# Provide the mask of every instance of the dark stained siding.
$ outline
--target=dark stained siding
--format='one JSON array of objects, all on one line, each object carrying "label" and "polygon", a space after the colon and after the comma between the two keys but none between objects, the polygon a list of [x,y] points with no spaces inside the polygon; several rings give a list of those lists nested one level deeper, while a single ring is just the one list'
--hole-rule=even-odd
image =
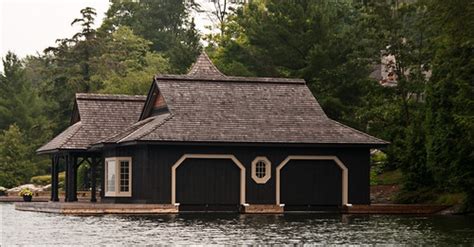
[{"label": "dark stained siding", "polygon": [[181,204],[202,205],[202,204],[221,205],[240,205],[240,168],[234,164],[232,160],[224,159],[187,159],[176,169],[176,201]]},{"label": "dark stained siding", "polygon": [[294,160],[287,163],[281,170],[281,203],[288,205],[300,205],[337,206],[342,204],[342,170],[338,167],[334,161],[318,160]]},{"label": "dark stained siding", "polygon": [[[345,164],[349,171],[349,203],[356,204],[370,204],[369,157],[369,148],[328,148],[262,147],[228,146],[184,146],[173,145],[139,145],[112,149],[104,152],[104,157],[121,156],[132,156],[133,168],[133,182],[132,198],[126,198],[105,199],[105,201],[151,203],[171,203],[171,166],[184,154],[233,154],[246,168],[246,202],[250,204],[275,204],[275,168],[289,155],[335,155]],[[251,177],[251,162],[258,156],[266,156],[271,162],[271,179],[265,184],[257,184]]]}]

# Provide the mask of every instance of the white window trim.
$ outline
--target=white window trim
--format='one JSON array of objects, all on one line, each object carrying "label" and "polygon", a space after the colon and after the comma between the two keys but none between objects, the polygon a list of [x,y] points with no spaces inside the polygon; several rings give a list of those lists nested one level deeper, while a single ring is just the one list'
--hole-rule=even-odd
[{"label": "white window trim", "polygon": [[[271,177],[271,162],[266,157],[262,156],[258,156],[252,161],[251,168],[251,176],[254,181],[258,184],[265,184]],[[258,162],[262,162],[265,163],[265,176],[260,178],[260,177],[257,176],[256,171],[256,166]]]},{"label": "white window trim", "polygon": [[[105,174],[104,178],[105,180],[104,184],[105,186],[105,196],[108,197],[131,197],[132,195],[132,158],[130,157],[110,157],[105,159],[105,168],[104,166]],[[129,163],[129,191],[127,192],[121,192],[120,189],[120,162],[122,161],[128,161]],[[115,183],[115,191],[113,192],[108,191],[108,180],[107,182],[108,174],[108,170],[107,163],[110,161],[115,161],[115,172],[116,176]]]}]

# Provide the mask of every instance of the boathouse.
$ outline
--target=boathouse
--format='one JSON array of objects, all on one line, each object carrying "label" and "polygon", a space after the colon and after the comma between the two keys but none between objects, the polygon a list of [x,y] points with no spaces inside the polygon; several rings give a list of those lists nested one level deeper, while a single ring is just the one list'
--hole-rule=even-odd
[{"label": "boathouse", "polygon": [[96,187],[100,187],[101,203],[163,204],[176,206],[180,211],[191,210],[239,210],[255,207],[283,210],[308,210],[342,206],[350,204],[370,204],[370,149],[387,145],[384,141],[344,125],[328,118],[303,79],[242,77],[225,76],[213,64],[204,52],[199,57],[188,73],[184,75],[155,75],[147,96],[106,95],[102,94],[76,94],[75,104],[70,127],[38,150],[38,154],[49,154],[52,158],[52,186],[51,201],[58,201],[58,173],[63,165],[66,172],[66,202],[77,201],[77,167],[83,162],[90,162],[91,192],[91,201],[95,201]]}]

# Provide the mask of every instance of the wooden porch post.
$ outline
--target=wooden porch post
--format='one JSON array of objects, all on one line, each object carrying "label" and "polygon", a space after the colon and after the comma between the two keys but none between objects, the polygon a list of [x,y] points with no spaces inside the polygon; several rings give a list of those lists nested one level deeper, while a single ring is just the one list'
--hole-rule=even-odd
[{"label": "wooden porch post", "polygon": [[59,178],[58,173],[59,168],[58,166],[59,160],[59,156],[56,154],[55,153],[52,157],[52,169],[51,190],[51,201],[55,201],[55,202],[59,201],[59,194],[58,190],[59,184]]},{"label": "wooden porch post", "polygon": [[53,201],[54,199],[54,192],[55,176],[54,177],[55,170],[54,172],[55,166],[54,168],[55,160],[55,155],[52,155],[51,158],[51,192],[50,201]]},{"label": "wooden porch post", "polygon": [[63,155],[64,160],[65,178],[65,182],[64,180],[65,186],[65,202],[67,202],[69,201],[70,187],[69,182],[70,184],[70,177],[69,160],[69,156],[67,153],[64,157]]},{"label": "wooden porch post", "polygon": [[96,157],[92,157],[91,168],[91,197],[90,201],[92,202],[96,202],[97,201],[96,196],[96,168],[98,164],[99,158]]},{"label": "wooden porch post", "polygon": [[66,157],[66,171],[67,178],[66,195],[66,200],[69,202],[77,201],[77,188],[75,184],[77,180],[76,179],[77,173],[76,175],[76,170],[75,165],[76,167],[76,159],[72,154],[68,153]]},{"label": "wooden porch post", "polygon": [[77,201],[77,169],[77,157],[75,156],[71,156],[71,169],[72,173],[71,184],[72,182],[71,189],[72,187],[71,196],[71,200],[69,201]]}]

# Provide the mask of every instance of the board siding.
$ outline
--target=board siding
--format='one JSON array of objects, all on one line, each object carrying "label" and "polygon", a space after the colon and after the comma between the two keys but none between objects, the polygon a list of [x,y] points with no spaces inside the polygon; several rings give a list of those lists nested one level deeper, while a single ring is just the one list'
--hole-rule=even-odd
[{"label": "board siding", "polygon": [[[289,155],[333,155],[338,157],[348,169],[348,202],[352,204],[370,204],[369,153],[369,148],[311,148],[281,147],[207,146],[161,145],[138,145],[104,150],[104,157],[123,156],[132,156],[132,196],[128,198],[102,198],[105,202],[140,203],[171,203],[171,167],[185,154],[233,154],[246,168],[246,203],[253,204],[275,204],[275,176],[276,167]],[[251,162],[258,156],[265,156],[271,161],[271,177],[266,184],[257,184],[251,177]],[[337,188],[327,188],[328,193],[340,193]],[[101,174],[103,179],[103,170]]]},{"label": "board siding", "polygon": [[232,160],[226,159],[187,159],[176,169],[176,201],[182,205],[240,205],[240,168],[234,164]]},{"label": "board siding", "polygon": [[292,160],[285,165],[281,170],[280,174],[281,180],[281,203],[286,206],[293,205],[307,205],[330,206],[342,205],[342,170],[333,160]]}]

